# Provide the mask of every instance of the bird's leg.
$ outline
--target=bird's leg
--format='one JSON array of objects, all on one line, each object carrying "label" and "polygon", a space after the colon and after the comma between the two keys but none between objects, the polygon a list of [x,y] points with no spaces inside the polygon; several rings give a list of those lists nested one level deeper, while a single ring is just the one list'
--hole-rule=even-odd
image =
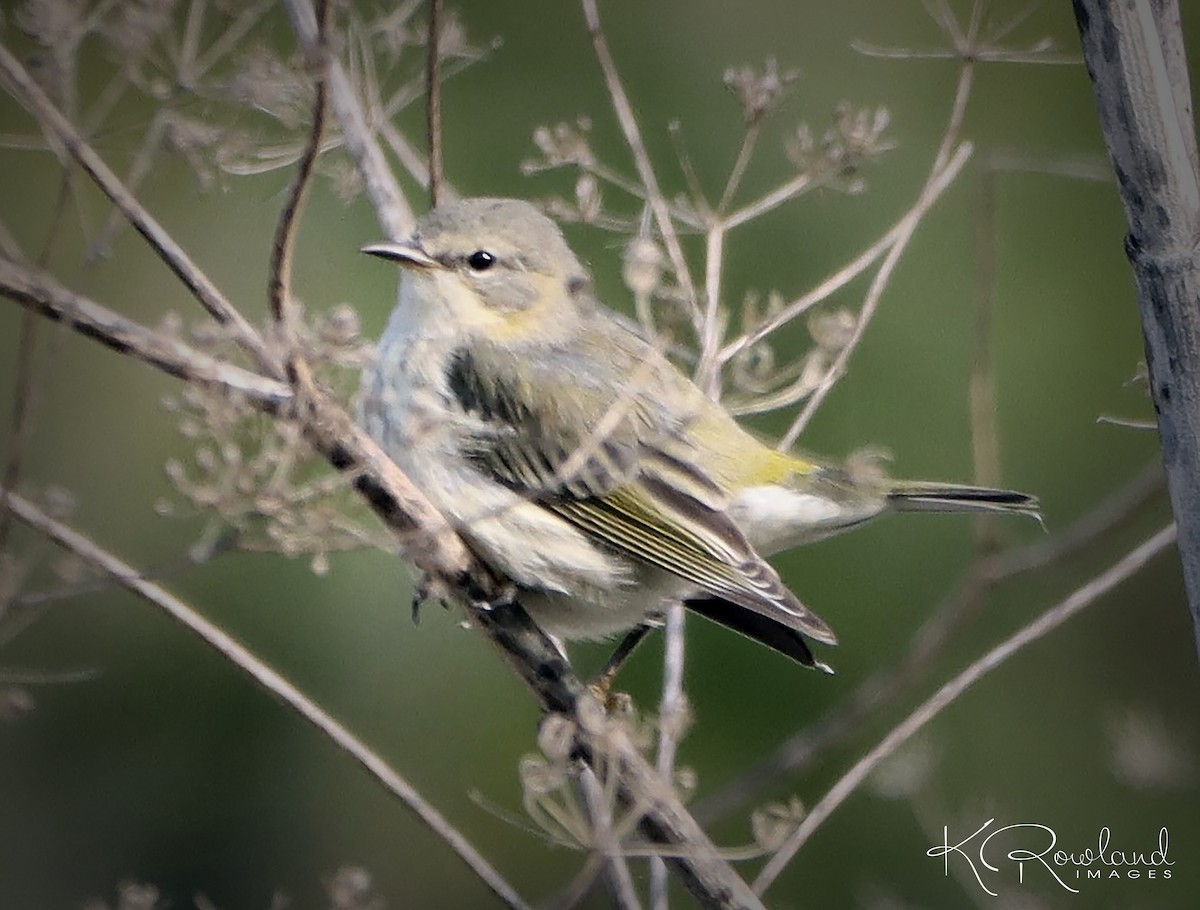
[{"label": "bird's leg", "polygon": [[422,605],[430,599],[430,586],[427,574],[421,573],[414,581],[412,593],[411,608],[411,618],[414,626],[420,626],[420,612]]},{"label": "bird's leg", "polygon": [[421,609],[424,604],[433,601],[440,603],[443,608],[449,608],[451,601],[451,594],[450,589],[444,579],[432,576],[424,572],[420,572],[414,580],[411,605],[411,615],[414,626],[419,626]]},{"label": "bird's leg", "polygon": [[588,686],[603,704],[610,708],[611,695],[610,690],[616,676],[626,661],[646,636],[656,626],[649,624],[641,624],[629,631],[621,641],[600,672]]}]

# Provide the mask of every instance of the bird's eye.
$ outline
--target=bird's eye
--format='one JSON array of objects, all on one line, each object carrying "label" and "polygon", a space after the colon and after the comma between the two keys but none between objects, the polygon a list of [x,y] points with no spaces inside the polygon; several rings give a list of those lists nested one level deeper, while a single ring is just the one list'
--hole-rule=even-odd
[{"label": "bird's eye", "polygon": [[467,258],[467,264],[473,271],[482,272],[491,268],[496,263],[496,257],[485,250],[477,250]]}]

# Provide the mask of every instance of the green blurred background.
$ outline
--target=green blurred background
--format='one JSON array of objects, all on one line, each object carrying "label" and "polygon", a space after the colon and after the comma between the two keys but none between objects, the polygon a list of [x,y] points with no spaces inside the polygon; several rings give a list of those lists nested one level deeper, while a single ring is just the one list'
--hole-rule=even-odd
[{"label": "green blurred background", "polygon": [[[89,683],[30,686],[36,708],[0,726],[0,908],[68,908],[113,893],[121,880],[152,881],[180,908],[201,892],[222,908],[264,908],[283,891],[301,908],[324,905],[323,883],[343,864],[366,866],[391,907],[487,907],[496,903],[448,849],[329,743],[193,638],[131,595],[105,589],[58,603],[0,651],[0,685],[28,671],[96,670]],[[1195,907],[1200,896],[1197,658],[1173,552],[979,683],[932,725],[884,784],[861,789],[814,837],[767,898],[772,907],[962,907],[991,899],[926,855],[947,825],[962,838],[986,821],[1048,825],[1070,852],[1092,846],[1106,825],[1117,849],[1155,850],[1160,827],[1170,829],[1171,878],[1091,882],[1072,895],[1041,875],[1003,877],[1004,907]],[[665,186],[684,190],[666,127],[678,119],[699,177],[715,197],[741,140],[741,111],[722,86],[723,70],[773,57],[801,76],[768,128],[744,193],[755,194],[788,176],[781,139],[801,119],[822,131],[838,101],[889,108],[897,148],[869,170],[865,196],[820,191],[736,232],[728,242],[727,299],[754,289],[799,293],[875,238],[914,198],[946,122],[958,67],[949,60],[879,60],[854,53],[851,41],[924,49],[944,43],[918,2],[614,2],[601,4],[609,37]],[[287,675],[406,774],[532,900],[554,893],[582,862],[581,854],[551,846],[521,818],[517,760],[533,748],[538,714],[521,684],[481,637],[434,608],[416,630],[408,618],[410,578],[402,562],[379,553],[336,556],[326,577],[276,555],[235,554],[168,576],[170,586]],[[1096,422],[1102,413],[1149,419],[1152,410],[1134,376],[1143,351],[1132,284],[1122,249],[1124,221],[1114,185],[1027,172],[997,175],[993,232],[998,254],[993,340],[1004,483],[1039,494],[1051,533],[1085,513],[1156,457],[1155,434]],[[920,228],[850,369],[801,440],[807,449],[838,457],[867,444],[889,448],[904,476],[970,478],[968,402],[976,231],[983,160],[996,152],[1071,166],[1104,161],[1085,70],[1075,66],[983,65],[964,127],[977,158]],[[898,517],[779,560],[784,579],[839,630],[835,677],[821,678],[699,620],[688,624],[687,688],[697,722],[680,750],[706,797],[794,732],[844,702],[869,674],[898,660],[916,627],[958,581],[971,553],[968,518]],[[24,461],[26,486],[64,485],[76,496],[75,524],[139,566],[168,566],[198,538],[201,520],[157,518],[154,501],[171,493],[162,464],[189,451],[160,403],[176,384],[146,367],[42,325],[34,434]],[[572,192],[568,174],[520,176],[534,127],[590,115],[594,145],[606,161],[632,174],[576,5],[487,1],[456,6],[473,41],[504,43],[445,86],[447,172],[463,193],[538,197]],[[1043,611],[1163,524],[1170,514],[1163,493],[1078,557],[999,589],[914,686],[801,775],[782,777],[758,799],[815,799],[918,701],[987,648]],[[180,163],[158,166],[140,196],[233,300],[261,319],[272,229],[291,173],[229,178],[206,194]],[[311,309],[352,301],[372,338],[383,328],[395,275],[355,253],[381,233],[366,202],[344,203],[322,182],[303,222],[295,287]],[[88,266],[81,253],[108,212],[81,179],[46,263],[70,285],[142,322],[199,311],[129,230],[120,234],[109,259]],[[50,154],[0,148],[0,219],[33,256],[52,230],[59,169]],[[623,300],[617,239],[573,225],[566,234],[593,268],[606,300]],[[1009,41],[1023,46],[1049,35],[1069,55],[1077,47],[1068,3],[1041,4]],[[657,703],[661,647],[657,640],[636,655],[620,682],[648,711]],[[128,115],[96,135],[96,147],[123,172],[145,126]],[[19,320],[16,306],[0,305],[0,395],[11,402]],[[719,843],[750,841],[749,806],[713,826]],[[3,39],[28,60],[34,48],[18,31],[17,4],[6,2]],[[29,118],[1,97],[0,134],[32,134]],[[286,19],[273,13],[258,38],[281,49],[292,45]],[[999,530],[1012,545],[1041,539],[1034,523],[1009,521]],[[84,85],[100,85],[113,64],[93,54]],[[1200,17],[1184,9],[1188,44],[1200,54]],[[999,22],[1027,10],[1027,0],[992,4]],[[605,645],[575,648],[583,668],[599,665]],[[398,123],[418,141],[422,116],[415,106]],[[866,284],[860,281],[833,302],[856,307]],[[778,435],[789,416],[755,424]]]}]

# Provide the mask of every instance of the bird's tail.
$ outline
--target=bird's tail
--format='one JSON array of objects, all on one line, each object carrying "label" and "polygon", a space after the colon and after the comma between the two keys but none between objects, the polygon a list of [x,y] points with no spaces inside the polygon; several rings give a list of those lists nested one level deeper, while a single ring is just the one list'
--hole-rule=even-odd
[{"label": "bird's tail", "polygon": [[1039,502],[1035,497],[1016,491],[973,486],[930,482],[896,482],[888,492],[889,503],[898,511],[923,512],[979,512],[1024,514],[1035,518],[1040,522],[1042,517]]}]

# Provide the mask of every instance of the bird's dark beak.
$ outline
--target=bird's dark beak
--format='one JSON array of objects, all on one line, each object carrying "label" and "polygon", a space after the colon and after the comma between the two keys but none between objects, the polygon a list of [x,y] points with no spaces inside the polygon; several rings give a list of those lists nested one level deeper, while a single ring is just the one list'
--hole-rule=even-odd
[{"label": "bird's dark beak", "polygon": [[400,241],[388,241],[368,245],[361,248],[361,252],[400,264],[402,266],[427,269],[441,267],[440,263],[427,254],[415,239]]}]

